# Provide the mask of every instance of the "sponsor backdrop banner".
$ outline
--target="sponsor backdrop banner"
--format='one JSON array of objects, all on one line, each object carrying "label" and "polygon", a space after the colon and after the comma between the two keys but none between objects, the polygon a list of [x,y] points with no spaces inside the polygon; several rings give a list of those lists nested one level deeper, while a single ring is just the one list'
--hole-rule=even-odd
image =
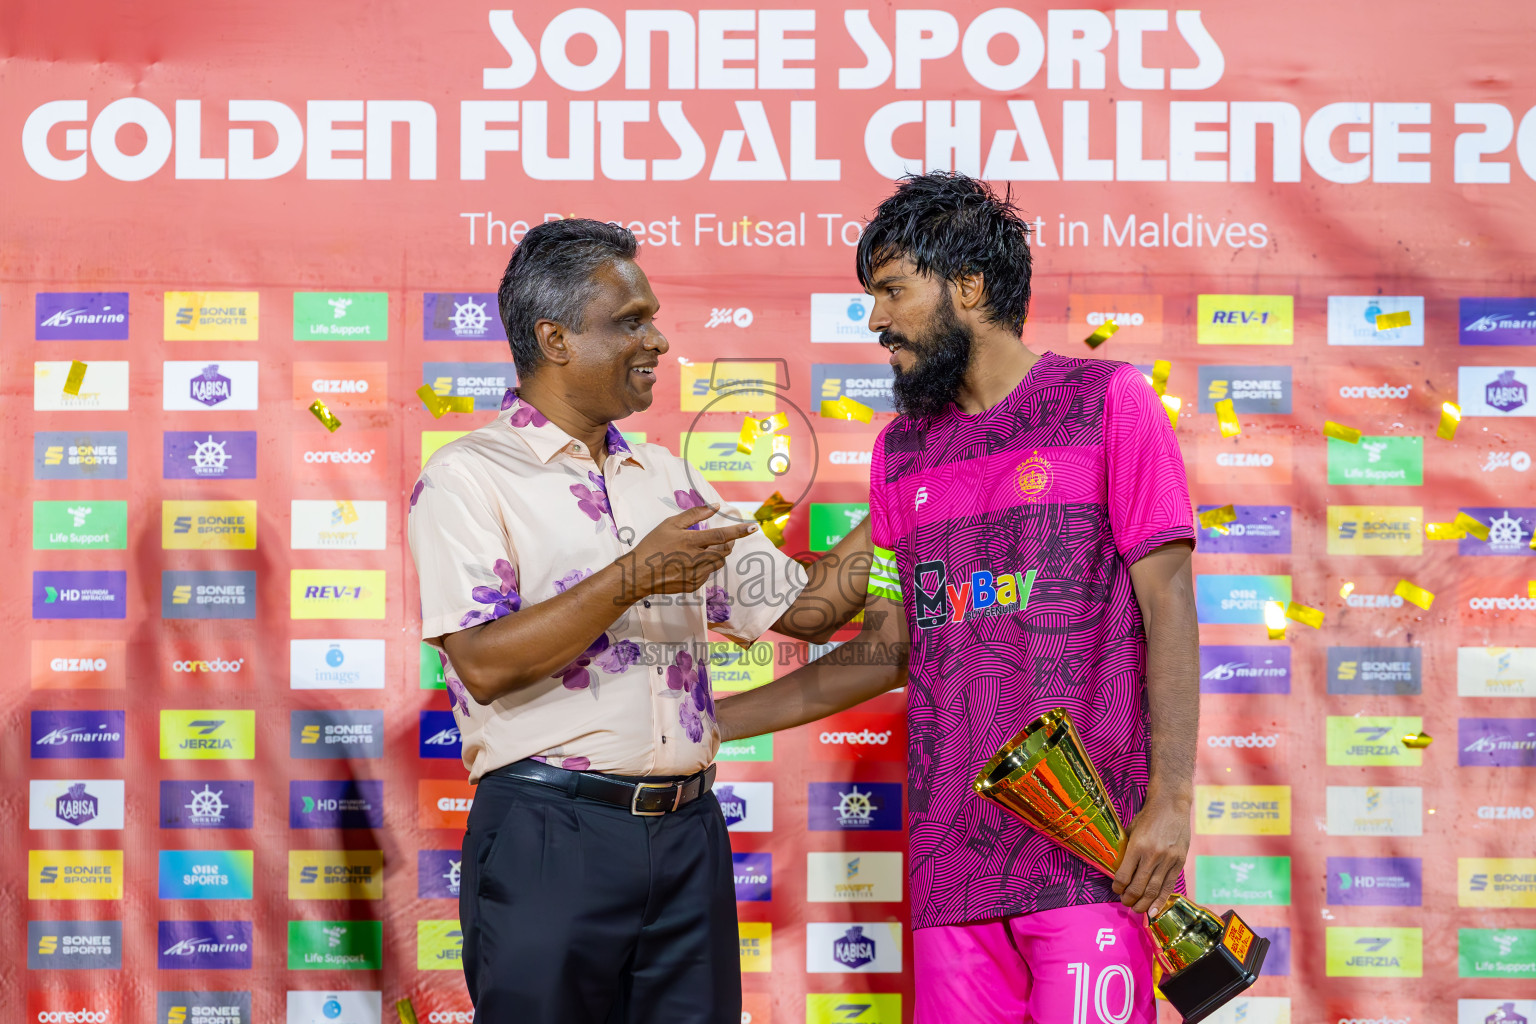
[{"label": "sponsor backdrop banner", "polygon": [[[1524,1021],[1536,1015],[1536,668],[1531,455],[1536,446],[1536,292],[1525,234],[1536,213],[1535,12],[1516,2],[1239,5],[1125,10],[802,4],[795,9],[406,5],[381,18],[370,4],[133,5],[23,0],[7,25],[0,113],[0,341],[0,465],[12,502],[0,620],[17,649],[1,685],[12,710],[5,773],[0,1002],[40,1021],[378,1024],[408,994],[424,1023],[470,1020],[460,977],[459,844],[471,800],[436,657],[423,651],[403,514],[422,459],[493,417],[514,378],[494,294],[509,251],[533,224],[575,214],[620,222],[638,234],[669,342],[650,410],[621,427],[680,453],[748,511],[779,490],[793,502],[787,549],[825,552],[866,515],[869,445],[892,413],[891,375],[851,265],[862,222],[904,170],[959,169],[1009,187],[1036,232],[1029,347],[1140,365],[1163,360],[1197,505],[1236,511],[1224,530],[1202,529],[1196,563],[1203,712],[1189,885],[1214,908],[1236,907],[1273,944],[1263,980],[1214,1022]],[[898,1024],[912,1015],[903,789],[910,745],[897,692],[827,722],[722,748],[718,795],[735,843],[746,1008],[750,1024]],[[747,652],[721,647],[711,673],[721,694],[761,685],[818,652],[773,636]],[[787,414],[791,447],[736,451],[744,415]],[[1314,607],[1325,619],[1268,640],[1262,610],[1272,600]],[[847,396],[873,409],[872,424],[818,418],[819,403]],[[1424,530],[1462,511],[1487,528],[1433,541]],[[415,391],[473,405],[435,420]],[[1453,441],[1436,434],[1447,401],[1463,416]],[[342,421],[332,434],[306,410],[318,398]],[[1095,351],[1083,339],[1112,319],[1120,331]],[[1324,436],[1325,419],[1359,431],[1358,444]]]}]

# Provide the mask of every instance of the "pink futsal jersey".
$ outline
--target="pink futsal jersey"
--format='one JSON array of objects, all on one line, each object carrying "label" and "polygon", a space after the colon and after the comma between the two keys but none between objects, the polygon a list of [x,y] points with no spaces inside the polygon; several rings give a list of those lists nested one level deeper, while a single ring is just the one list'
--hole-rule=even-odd
[{"label": "pink futsal jersey", "polygon": [[1193,514],[1181,455],[1166,413],[1142,374],[1130,364],[1044,354],[1003,402],[975,416],[952,407],[935,418],[898,417],[880,434],[871,460],[871,535],[879,556],[895,558],[887,594],[899,587],[913,643],[908,693],[910,870],[913,928],[941,926],[1114,900],[1108,879],[973,791],[971,782],[984,763],[1021,728],[1055,706],[1068,708],[1124,822],[1129,823],[1144,801],[1148,779],[1148,720],[1143,627],[1129,566],[1165,542],[1194,539]]}]

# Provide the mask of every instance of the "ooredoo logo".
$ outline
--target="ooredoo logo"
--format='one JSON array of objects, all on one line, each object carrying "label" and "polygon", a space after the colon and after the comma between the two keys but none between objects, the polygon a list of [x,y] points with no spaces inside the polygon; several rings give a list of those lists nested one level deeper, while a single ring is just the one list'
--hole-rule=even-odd
[{"label": "ooredoo logo", "polygon": [[362,451],[349,447],[342,451],[306,450],[302,457],[303,462],[311,464],[370,464],[373,460],[375,453],[374,449]]},{"label": "ooredoo logo", "polygon": [[1279,737],[1277,733],[1262,735],[1253,732],[1245,736],[1226,735],[1220,736],[1213,735],[1207,738],[1207,746],[1214,748],[1233,748],[1244,749],[1273,748],[1277,746]]},{"label": "ooredoo logo", "polygon": [[818,759],[841,761],[872,760],[905,762],[907,755],[907,740],[904,715],[894,713],[860,712],[838,713],[816,724],[811,736],[812,756]]},{"label": "ooredoo logo", "polygon": [[171,667],[173,672],[182,673],[239,673],[244,666],[244,659],[236,659],[232,661],[221,659],[213,660],[179,660],[173,661]]},{"label": "ooredoo logo", "polygon": [[[359,479],[376,475],[377,467],[389,460],[389,440],[384,431],[376,428],[352,430],[349,422],[347,428],[333,435],[322,432],[318,438],[312,432],[296,432],[292,450],[295,470],[325,480]],[[325,398],[327,405],[332,405],[331,398]]]},{"label": "ooredoo logo", "polygon": [[108,990],[84,991],[64,991],[32,990],[27,993],[27,1021],[39,1024],[117,1024],[121,1020],[117,992]]},{"label": "ooredoo logo", "polygon": [[250,677],[255,664],[252,649],[248,644],[228,641],[209,643],[174,641],[159,650],[159,663],[170,678],[183,684],[195,685],[200,683],[217,684],[233,683]]}]

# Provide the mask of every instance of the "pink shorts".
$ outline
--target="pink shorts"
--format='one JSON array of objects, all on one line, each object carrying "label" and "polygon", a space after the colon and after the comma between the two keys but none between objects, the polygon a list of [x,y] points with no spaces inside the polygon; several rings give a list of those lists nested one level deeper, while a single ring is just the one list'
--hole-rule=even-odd
[{"label": "pink shorts", "polygon": [[1117,902],[1076,906],[981,923],[914,930],[915,1024],[1156,1024],[1157,1014],[1153,984],[1154,948],[1142,925],[1143,918]]}]

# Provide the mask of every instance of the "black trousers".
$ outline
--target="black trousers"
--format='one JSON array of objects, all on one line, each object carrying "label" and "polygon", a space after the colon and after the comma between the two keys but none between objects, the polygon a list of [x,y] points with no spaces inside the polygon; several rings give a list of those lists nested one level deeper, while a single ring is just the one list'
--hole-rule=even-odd
[{"label": "black trousers", "polygon": [[728,833],[721,809],[712,793],[660,818],[635,816],[625,809],[522,780],[487,776],[478,784],[463,845],[460,905],[464,969],[478,1024],[740,1024],[742,1004],[734,878]]}]

